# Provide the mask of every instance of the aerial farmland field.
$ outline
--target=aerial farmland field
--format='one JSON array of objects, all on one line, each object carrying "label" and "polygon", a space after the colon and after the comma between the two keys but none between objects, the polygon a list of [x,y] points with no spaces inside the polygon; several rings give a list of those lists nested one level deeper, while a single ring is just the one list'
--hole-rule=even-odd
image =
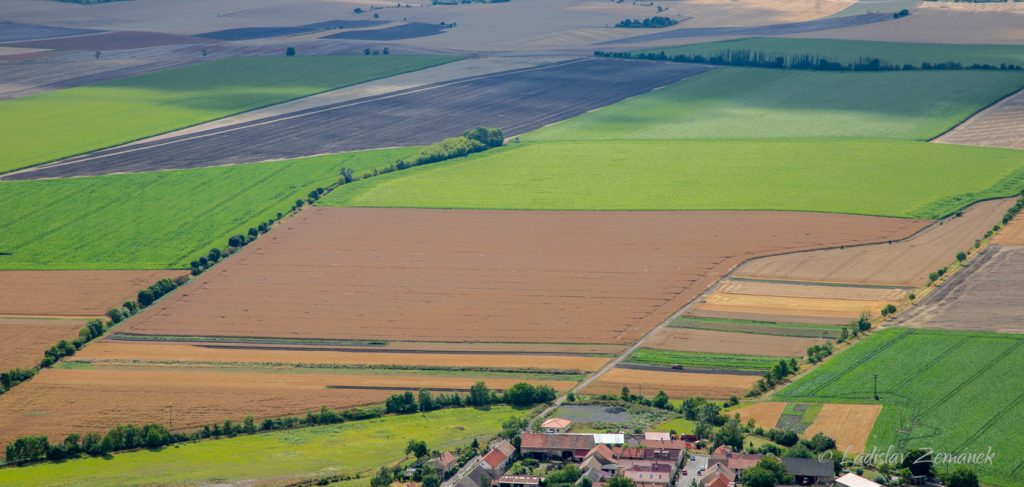
[{"label": "aerial farmland field", "polygon": [[[868,440],[868,447],[889,448],[928,447],[950,452],[985,450],[990,445],[1002,444],[1008,447],[1018,440],[1006,442],[1005,435],[1018,438],[1021,425],[1011,419],[1024,414],[1020,399],[1020,376],[1013,372],[1024,363],[1021,336],[1014,335],[905,329],[890,329],[873,334],[862,343],[846,350],[775,395],[776,401],[866,404],[882,404],[882,410]],[[1021,464],[1020,460],[1009,455],[996,456],[994,464],[978,468],[984,482],[999,486],[1013,478]],[[873,378],[877,373],[880,401],[873,400]]]},{"label": "aerial farmland field", "polygon": [[[296,199],[305,198],[310,190],[337,182],[340,167],[347,167],[357,172],[387,165],[416,151],[412,149],[394,149],[314,157],[295,161],[167,172],[156,172],[44,181],[0,181],[0,205],[11,210],[0,213],[0,225],[6,229],[0,235],[0,269],[148,269],[187,268],[190,261],[206,253],[213,245],[224,246],[227,238],[289,209]],[[113,231],[118,238],[106,238]]]},{"label": "aerial farmland field", "polygon": [[689,140],[574,141],[513,144],[509,147],[462,159],[400,172],[352,184],[330,194],[321,204],[336,206],[405,207],[556,210],[786,210],[830,212],[935,219],[949,214],[978,199],[1016,194],[1024,183],[1024,153],[1012,150],[966,147],[880,139],[765,140],[761,141]]},{"label": "aerial farmland field", "polygon": [[[0,101],[0,129],[6,136],[0,148],[0,173],[119,144],[252,109],[323,91],[455,60],[454,57],[433,56],[349,57],[242,58],[197,65],[84,87],[58,91],[15,100]],[[105,128],[101,131],[92,130],[98,124]]]}]

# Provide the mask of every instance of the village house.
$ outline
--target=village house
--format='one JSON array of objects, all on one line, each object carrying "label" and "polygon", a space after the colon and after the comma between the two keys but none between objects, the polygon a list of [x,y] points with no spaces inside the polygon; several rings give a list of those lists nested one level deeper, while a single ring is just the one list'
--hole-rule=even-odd
[{"label": "village house", "polygon": [[882,485],[853,473],[848,473],[834,480],[837,487],[882,487]]},{"label": "village house", "polygon": [[741,479],[743,471],[756,466],[763,456],[756,454],[734,453],[731,447],[725,445],[721,445],[713,451],[708,463],[709,468],[714,465],[722,465],[735,473],[735,477]]},{"label": "village house", "polygon": [[553,433],[564,433],[568,432],[572,424],[571,420],[560,418],[549,418],[542,423],[542,429],[544,433],[552,434]]},{"label": "village house", "polygon": [[717,463],[709,466],[700,479],[700,484],[705,487],[729,487],[735,483],[736,479],[736,473],[721,463]]},{"label": "village house", "polygon": [[541,483],[541,478],[534,476],[504,475],[497,480],[497,487],[539,487]]},{"label": "village house", "polygon": [[834,471],[834,463],[831,461],[822,461],[817,459],[803,458],[793,458],[786,457],[780,458],[788,473],[794,476],[794,483],[800,485],[832,485],[835,478]]},{"label": "village house", "polygon": [[442,479],[446,478],[447,474],[453,470],[457,464],[457,458],[451,452],[445,451],[439,457],[431,459],[427,464],[430,467],[434,468]]},{"label": "village house", "polygon": [[564,433],[554,434],[532,433],[521,433],[520,453],[525,457],[541,460],[549,460],[549,459],[578,461],[583,459],[596,444],[593,434],[570,434]]}]

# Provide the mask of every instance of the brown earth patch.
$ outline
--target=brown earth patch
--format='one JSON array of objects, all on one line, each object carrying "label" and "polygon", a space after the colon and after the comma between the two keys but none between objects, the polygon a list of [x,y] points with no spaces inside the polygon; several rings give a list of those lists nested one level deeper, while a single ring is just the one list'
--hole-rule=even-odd
[{"label": "brown earth patch", "polygon": [[[519,380],[472,377],[337,374],[317,370],[300,373],[289,370],[276,373],[271,369],[243,369],[236,370],[196,367],[112,367],[94,366],[90,369],[46,369],[30,381],[0,396],[0,444],[5,444],[18,437],[30,434],[45,434],[53,441],[60,441],[66,434],[108,430],[118,424],[168,423],[168,404],[173,404],[174,431],[192,431],[204,425],[229,419],[240,422],[247,414],[259,419],[301,414],[325,406],[341,408],[380,403],[394,391],[415,390],[422,388],[467,388],[479,380],[484,380],[493,388],[507,388]],[[571,382],[530,381],[535,384],[546,383],[563,391],[575,384]],[[332,389],[327,386],[381,387],[381,389]]]},{"label": "brown earth patch", "polygon": [[785,357],[799,357],[812,345],[825,343],[823,339],[790,337],[744,333],[738,333],[666,327],[652,334],[644,343],[644,347],[687,352],[699,352],[756,355],[765,355]]},{"label": "brown earth patch", "polygon": [[914,327],[1013,333],[1024,333],[1024,299],[1021,294],[1024,286],[1024,246],[1004,246],[996,244],[990,246],[947,281],[942,283],[919,303],[899,316],[899,323]]},{"label": "brown earth patch", "polygon": [[905,289],[843,286],[761,281],[749,281],[726,279],[721,282],[716,291],[724,293],[743,295],[754,295],[805,298],[842,299],[897,302],[903,299],[907,293]]},{"label": "brown earth patch", "polygon": [[865,449],[868,438],[878,416],[882,409],[882,405],[834,404],[824,404],[822,408],[811,425],[806,429],[802,436],[809,438],[820,432],[832,437],[836,442],[837,449],[841,451],[861,452]]},{"label": "brown earth patch", "polygon": [[747,295],[715,292],[705,298],[703,302],[693,307],[692,314],[696,316],[722,317],[740,319],[750,319],[755,316],[760,321],[785,321],[796,317],[802,321],[809,321],[815,323],[831,323],[848,321],[858,318],[862,312],[877,314],[889,301],[865,301],[861,300]]},{"label": "brown earth patch", "polygon": [[470,211],[315,207],[306,211],[128,322],[121,332],[157,335],[191,335],[487,342],[591,342],[621,344],[637,340],[747,257],[811,247],[897,238],[913,233],[925,223],[910,220],[809,213],[759,212],[556,212]]},{"label": "brown earth patch", "polygon": [[109,271],[0,271],[0,315],[86,317],[98,317],[111,308],[119,306],[125,301],[135,298],[138,291],[151,285],[162,278],[172,278],[182,275],[185,271],[175,270],[160,270],[126,271],[113,270]]},{"label": "brown earth patch", "polygon": [[997,234],[992,240],[993,243],[1005,245],[1024,245],[1024,214],[1019,214],[1012,220],[1001,230]]},{"label": "brown earth patch", "polygon": [[744,424],[750,419],[755,420],[755,425],[767,429],[775,428],[787,406],[787,402],[761,402],[749,404],[738,409],[734,412],[739,413]]},{"label": "brown earth patch", "polygon": [[88,51],[144,48],[168,45],[195,44],[212,44],[218,41],[181,35],[155,32],[127,31],[116,31],[78,36],[26,41],[7,45],[13,47],[64,50],[84,50]]},{"label": "brown earth patch", "polygon": [[788,254],[760,259],[746,263],[733,274],[738,277],[767,280],[822,282],[915,287],[926,284],[928,274],[953,261],[956,252],[968,248],[988,230],[1001,221],[1002,215],[1014,203],[1010,198],[977,203],[964,212],[963,216],[951,218],[906,241],[884,244]]},{"label": "brown earth patch", "polygon": [[742,375],[665,372],[617,368],[613,368],[581,392],[585,394],[607,394],[618,395],[623,387],[627,387],[634,393],[650,396],[662,389],[672,398],[684,398],[699,396],[711,399],[724,399],[733,395],[741,396],[750,390],[759,377],[755,375]]},{"label": "brown earth patch", "polygon": [[453,354],[349,352],[294,350],[272,350],[256,348],[216,348],[200,345],[104,341],[91,345],[75,356],[74,360],[97,361],[125,361],[132,360],[166,362],[288,363],[295,364],[378,365],[449,367],[483,367],[513,369],[533,368],[590,371],[597,370],[610,359],[603,357],[587,357],[543,355],[479,354]]},{"label": "brown earth patch", "polygon": [[973,116],[944,134],[932,141],[943,143],[1024,149],[1024,90],[1021,90]]},{"label": "brown earth patch", "polygon": [[61,340],[69,340],[78,336],[78,332],[84,325],[85,321],[50,319],[13,318],[0,317],[0,370],[4,371],[15,368],[29,368],[37,365],[42,358],[44,351]]}]

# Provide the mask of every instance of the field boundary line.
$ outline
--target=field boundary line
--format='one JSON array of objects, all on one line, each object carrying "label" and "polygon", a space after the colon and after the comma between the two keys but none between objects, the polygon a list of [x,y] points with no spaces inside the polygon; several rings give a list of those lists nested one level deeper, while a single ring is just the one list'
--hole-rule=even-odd
[{"label": "field boundary line", "polygon": [[955,396],[970,384],[997,364],[1024,344],[1024,340],[1016,339],[1014,344],[998,355],[987,364],[965,379],[952,390],[912,417],[912,420],[920,419],[935,409]]}]

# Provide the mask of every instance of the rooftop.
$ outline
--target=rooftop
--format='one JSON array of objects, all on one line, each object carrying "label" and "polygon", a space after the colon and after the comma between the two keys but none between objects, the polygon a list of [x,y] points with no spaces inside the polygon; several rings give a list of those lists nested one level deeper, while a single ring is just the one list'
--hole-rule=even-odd
[{"label": "rooftop", "polygon": [[571,420],[560,418],[550,418],[542,423],[542,428],[562,429],[567,428],[572,424]]}]

